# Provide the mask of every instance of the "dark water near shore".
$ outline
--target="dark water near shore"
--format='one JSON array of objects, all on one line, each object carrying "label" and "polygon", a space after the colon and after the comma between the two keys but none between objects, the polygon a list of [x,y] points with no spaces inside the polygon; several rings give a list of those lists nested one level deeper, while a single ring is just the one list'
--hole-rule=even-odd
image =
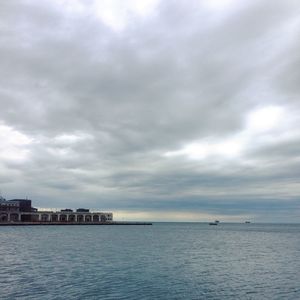
[{"label": "dark water near shore", "polygon": [[222,224],[218,226],[196,223],[156,223],[152,226],[46,226],[22,227],[0,227],[0,299],[214,299],[300,299],[300,225],[234,224]]}]

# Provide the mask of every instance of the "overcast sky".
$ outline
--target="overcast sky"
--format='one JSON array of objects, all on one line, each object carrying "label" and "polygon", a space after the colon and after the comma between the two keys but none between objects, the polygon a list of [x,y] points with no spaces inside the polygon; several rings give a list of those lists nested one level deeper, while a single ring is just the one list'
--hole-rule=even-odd
[{"label": "overcast sky", "polygon": [[300,222],[300,5],[298,0],[246,0],[173,1],[169,0],[98,0],[10,0],[0,2],[0,189],[5,199],[29,197],[35,206],[43,208],[67,208],[86,207],[115,212],[115,219],[142,220],[205,221],[217,218],[224,221]]}]

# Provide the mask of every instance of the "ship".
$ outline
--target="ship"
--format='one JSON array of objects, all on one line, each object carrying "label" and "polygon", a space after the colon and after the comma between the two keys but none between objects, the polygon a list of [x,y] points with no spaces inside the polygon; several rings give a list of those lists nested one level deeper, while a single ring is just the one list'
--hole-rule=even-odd
[{"label": "ship", "polygon": [[220,221],[216,220],[214,222],[210,222],[209,225],[219,225]]}]

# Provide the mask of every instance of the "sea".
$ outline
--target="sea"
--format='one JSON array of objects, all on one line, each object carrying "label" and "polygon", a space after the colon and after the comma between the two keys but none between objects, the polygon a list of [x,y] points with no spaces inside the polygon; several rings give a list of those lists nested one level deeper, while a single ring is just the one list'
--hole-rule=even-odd
[{"label": "sea", "polygon": [[237,224],[221,223],[217,226],[210,226],[206,223],[153,223],[152,226],[28,226],[20,227],[0,227],[0,299],[158,299],[300,299],[300,224]]}]

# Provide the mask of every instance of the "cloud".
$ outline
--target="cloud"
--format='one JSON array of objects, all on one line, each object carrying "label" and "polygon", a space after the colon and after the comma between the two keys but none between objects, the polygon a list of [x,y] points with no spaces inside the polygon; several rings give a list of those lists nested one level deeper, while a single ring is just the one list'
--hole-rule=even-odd
[{"label": "cloud", "polygon": [[0,151],[0,181],[2,193],[11,198],[29,196],[40,206],[88,206],[125,212],[130,210],[153,215],[171,212],[177,221],[177,214],[186,211],[186,219],[196,219],[189,212],[194,211],[200,219],[206,214],[219,216],[250,215],[263,220],[274,204],[274,220],[296,221],[295,200],[299,192],[298,177],[299,157],[297,151],[300,139],[297,129],[299,125],[299,99],[298,78],[299,44],[295,38],[299,32],[299,6],[297,1],[236,1],[191,1],[188,6],[184,1],[146,1],[141,6],[140,1],[101,1],[58,1],[14,0],[0,4],[0,77],[0,135],[5,144]]}]

